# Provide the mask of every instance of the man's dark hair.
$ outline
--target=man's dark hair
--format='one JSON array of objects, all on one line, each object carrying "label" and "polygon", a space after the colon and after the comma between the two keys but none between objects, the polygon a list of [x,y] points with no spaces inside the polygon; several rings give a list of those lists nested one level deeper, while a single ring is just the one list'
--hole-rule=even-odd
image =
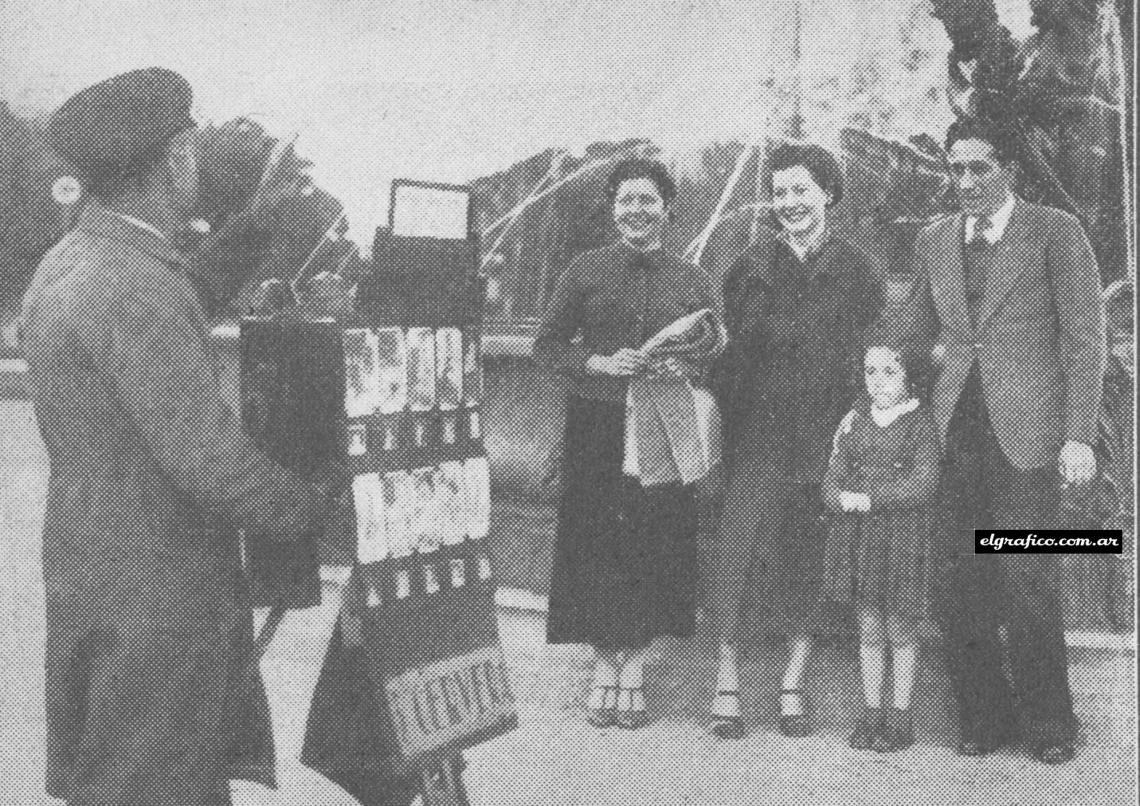
[{"label": "man's dark hair", "polygon": [[659,161],[641,158],[628,158],[618,163],[609,174],[603,189],[604,198],[612,206],[622,182],[635,179],[648,179],[653,182],[666,205],[670,205],[677,195],[676,184],[665,166]]},{"label": "man's dark hair", "polygon": [[843,198],[843,172],[838,160],[827,150],[815,144],[786,143],[777,147],[770,155],[766,180],[768,193],[772,193],[773,179],[776,172],[799,166],[805,167],[818,186],[831,196],[828,208],[837,204]]},{"label": "man's dark hair", "polygon": [[962,140],[976,139],[987,143],[993,148],[995,156],[1003,166],[1018,161],[1018,148],[1016,135],[1005,125],[994,121],[981,118],[959,118],[946,130],[945,149],[948,153],[955,143]]}]

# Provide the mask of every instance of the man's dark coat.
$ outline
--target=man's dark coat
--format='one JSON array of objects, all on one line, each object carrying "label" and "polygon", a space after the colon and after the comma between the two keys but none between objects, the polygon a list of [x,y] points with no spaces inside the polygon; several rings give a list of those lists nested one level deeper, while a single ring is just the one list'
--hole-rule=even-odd
[{"label": "man's dark coat", "polygon": [[312,532],[322,502],[310,484],[270,462],[252,445],[220,395],[216,365],[207,347],[208,326],[180,255],[165,238],[99,206],[86,209],[78,226],[43,259],[23,302],[23,338],[38,423],[50,460],[50,478],[43,530],[43,568],[46,598],[47,792],[75,804],[206,806],[229,803],[228,778],[242,777],[274,783],[272,735],[260,675],[249,670],[252,624],[241,575],[237,527],[287,539]]}]

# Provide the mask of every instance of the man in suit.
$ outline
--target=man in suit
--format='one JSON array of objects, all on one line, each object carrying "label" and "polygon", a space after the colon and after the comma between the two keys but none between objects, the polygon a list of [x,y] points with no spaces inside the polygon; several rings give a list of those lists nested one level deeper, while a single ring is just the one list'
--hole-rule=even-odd
[{"label": "man in suit", "polygon": [[961,713],[961,754],[984,755],[1010,740],[1015,715],[1034,757],[1045,763],[1063,763],[1072,757],[1075,728],[1058,594],[1055,555],[973,555],[973,529],[1050,529],[1058,486],[1090,482],[1096,470],[1094,450],[1105,360],[1105,321],[1095,257],[1078,220],[1066,213],[1016,198],[1015,140],[998,125],[964,117],[950,127],[945,144],[963,212],[932,223],[916,240],[916,291],[910,312],[939,369],[931,402],[946,453],[940,518],[949,555],[943,616],[949,665]]},{"label": "man in suit", "polygon": [[224,806],[230,802],[228,779],[240,777],[274,784],[274,753],[267,704],[255,659],[249,594],[243,582],[237,528],[291,545],[319,532],[335,486],[311,482],[271,462],[251,442],[221,395],[215,358],[207,346],[208,325],[186,259],[171,239],[191,218],[197,195],[190,85],[172,71],[154,68],[126,73],[83,90],[52,113],[48,141],[76,169],[93,201],[83,212],[76,228],[44,257],[24,298],[22,348],[27,359],[37,422],[52,464],[42,537],[46,611],[47,792],[70,803],[90,805]]}]

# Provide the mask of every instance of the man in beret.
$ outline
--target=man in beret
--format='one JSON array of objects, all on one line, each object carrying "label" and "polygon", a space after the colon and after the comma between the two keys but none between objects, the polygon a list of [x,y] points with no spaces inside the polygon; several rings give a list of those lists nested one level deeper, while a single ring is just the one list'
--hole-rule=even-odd
[{"label": "man in beret", "polygon": [[50,117],[48,141],[75,168],[92,199],[75,229],[44,257],[23,300],[23,338],[36,414],[51,466],[43,533],[46,632],[47,792],[83,806],[212,806],[230,803],[228,778],[240,777],[274,785],[274,755],[268,709],[253,649],[251,609],[242,576],[237,528],[291,542],[317,534],[331,498],[330,491],[274,464],[253,446],[220,393],[216,364],[207,346],[208,325],[182,255],[170,238],[188,223],[197,195],[190,85],[172,71],[152,68],[119,75],[76,94]]}]

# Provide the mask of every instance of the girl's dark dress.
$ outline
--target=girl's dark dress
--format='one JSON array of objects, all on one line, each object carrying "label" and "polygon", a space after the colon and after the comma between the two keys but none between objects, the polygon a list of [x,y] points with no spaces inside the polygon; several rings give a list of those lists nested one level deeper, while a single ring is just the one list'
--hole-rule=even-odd
[{"label": "girl's dark dress", "polygon": [[638,348],[647,338],[680,317],[715,304],[710,282],[702,270],[660,251],[643,256],[621,243],[580,255],[559,280],[535,341],[534,356],[539,365],[569,377],[573,385],[567,397],[562,470],[562,499],[559,507],[546,636],[551,643],[586,643],[605,648],[640,647],[659,634],[690,635],[694,627],[696,567],[696,502],[693,487],[673,483],[646,488],[622,473],[627,379],[586,374],[585,364],[590,355],[610,355],[623,347]]},{"label": "girl's dark dress", "polygon": [[[927,409],[923,406],[902,414],[885,426],[879,426],[871,416],[869,403],[856,408],[849,429],[840,429],[822,486],[825,505],[833,513],[825,550],[821,597],[824,602],[879,608],[888,613],[912,614],[915,618],[928,618],[931,594],[930,544],[933,503],[939,479],[939,449],[936,428]],[[871,500],[871,510],[865,513],[842,512],[839,501],[841,491],[868,493]]]}]

